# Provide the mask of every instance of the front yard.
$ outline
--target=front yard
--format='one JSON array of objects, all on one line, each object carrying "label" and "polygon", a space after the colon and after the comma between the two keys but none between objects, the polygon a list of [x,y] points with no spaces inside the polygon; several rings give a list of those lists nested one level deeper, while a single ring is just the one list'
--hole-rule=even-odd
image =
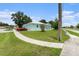
[{"label": "front yard", "polygon": [[[34,39],[39,40],[51,42],[59,42],[58,39],[57,38],[58,34],[57,30],[52,30],[44,32],[38,31],[21,31],[19,32],[26,36]],[[69,39],[69,36],[66,35],[64,31],[62,31],[62,40],[60,42],[63,42]]]},{"label": "front yard", "polygon": [[[60,55],[61,52],[61,49],[57,48],[42,47],[37,45],[35,45],[25,42],[15,37],[15,36],[13,32],[9,32],[9,33],[0,33],[0,56],[36,56],[37,55],[37,56],[57,56]],[[33,33],[41,33],[41,32],[25,32],[25,33],[29,33],[29,36],[32,33],[33,36]],[[50,33],[49,32],[45,32],[45,34],[47,35],[47,34],[49,35]],[[55,33],[51,32],[52,33],[52,35],[54,34],[56,36]],[[37,34],[37,36],[39,35],[40,38],[40,35],[39,34]],[[43,32],[42,35],[44,34]],[[24,33],[23,31],[22,33]],[[35,36],[36,34],[34,34]],[[49,33],[49,34],[48,33]],[[44,35],[45,36],[45,35]],[[43,37],[43,36],[42,37]],[[45,37],[44,38],[45,38]]]}]

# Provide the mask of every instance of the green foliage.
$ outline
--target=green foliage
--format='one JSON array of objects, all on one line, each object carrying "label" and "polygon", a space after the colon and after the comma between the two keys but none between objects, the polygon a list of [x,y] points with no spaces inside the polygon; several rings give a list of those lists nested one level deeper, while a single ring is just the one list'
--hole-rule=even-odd
[{"label": "green foliage", "polygon": [[52,21],[47,22],[50,23],[52,28],[53,28],[53,25],[54,21],[50,20]]},{"label": "green foliage", "polygon": [[51,23],[52,28],[56,29],[57,31],[58,27],[58,21],[56,17],[55,21],[49,21],[50,25]]},{"label": "green foliage", "polygon": [[18,11],[18,12],[12,14],[11,20],[12,18],[15,23],[16,24],[21,28],[23,24],[25,24],[33,21],[32,20],[32,19],[26,15],[22,12]]},{"label": "green foliage", "polygon": [[47,23],[46,20],[43,19],[38,22]]},{"label": "green foliage", "polygon": [[44,32],[45,32],[45,25],[44,24],[40,24],[41,31]]},{"label": "green foliage", "polygon": [[56,18],[55,21],[53,23],[53,27],[54,29],[58,29],[58,20]]},{"label": "green foliage", "polygon": [[79,28],[79,24],[78,23],[76,27]]},{"label": "green foliage", "polygon": [[0,21],[0,26],[9,26],[9,24],[1,22]]},{"label": "green foliage", "polygon": [[70,28],[74,28],[73,24],[72,26],[71,24]]},{"label": "green foliage", "polygon": [[60,55],[61,51],[61,49],[59,48],[54,48],[44,47],[32,44],[25,42],[15,37],[14,33],[12,32],[8,32],[10,33],[0,33],[0,56],[55,56]]}]

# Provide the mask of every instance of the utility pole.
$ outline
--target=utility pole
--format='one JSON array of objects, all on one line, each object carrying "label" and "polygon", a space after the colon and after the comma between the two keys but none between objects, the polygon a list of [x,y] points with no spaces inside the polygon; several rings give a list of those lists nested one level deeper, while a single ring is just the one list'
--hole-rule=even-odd
[{"label": "utility pole", "polygon": [[58,3],[58,40],[61,41],[62,37],[62,3]]}]

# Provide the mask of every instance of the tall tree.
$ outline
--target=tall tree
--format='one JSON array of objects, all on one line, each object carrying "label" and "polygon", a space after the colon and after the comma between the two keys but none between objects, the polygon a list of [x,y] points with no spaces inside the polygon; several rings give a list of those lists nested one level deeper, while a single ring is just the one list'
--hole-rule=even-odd
[{"label": "tall tree", "polygon": [[22,25],[26,23],[32,22],[32,19],[24,14],[25,13],[19,11],[17,12],[12,14],[11,17],[12,15],[11,20],[12,18],[15,23],[16,24],[17,24],[19,28],[22,28]]},{"label": "tall tree", "polygon": [[58,38],[59,42],[62,38],[61,39],[62,34],[61,36],[62,28],[62,4],[60,3],[58,3]]},{"label": "tall tree", "polygon": [[74,28],[74,26],[72,25],[70,25],[70,28]]},{"label": "tall tree", "polygon": [[47,23],[51,24],[52,29],[53,27],[54,20],[53,22],[52,20]]},{"label": "tall tree", "polygon": [[54,21],[52,21],[52,20],[47,23],[50,23],[52,25],[50,26],[56,30],[58,29],[58,19],[56,17]]},{"label": "tall tree", "polygon": [[78,25],[77,23],[76,28],[79,28],[79,24]]},{"label": "tall tree", "polygon": [[38,22],[47,23],[45,19],[42,19]]},{"label": "tall tree", "polygon": [[57,30],[58,30],[58,22],[57,17],[53,23],[53,28]]},{"label": "tall tree", "polygon": [[0,22],[0,26],[9,26],[9,24],[7,23]]}]

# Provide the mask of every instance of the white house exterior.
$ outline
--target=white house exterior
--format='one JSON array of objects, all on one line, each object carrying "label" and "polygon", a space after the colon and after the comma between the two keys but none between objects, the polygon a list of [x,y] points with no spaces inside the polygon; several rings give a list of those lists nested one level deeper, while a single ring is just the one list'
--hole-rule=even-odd
[{"label": "white house exterior", "polygon": [[22,27],[28,29],[28,31],[40,31],[41,30],[40,25],[43,24],[45,25],[45,30],[51,30],[51,25],[50,24],[46,24],[39,22],[31,22],[27,24],[22,25],[24,26]]}]

